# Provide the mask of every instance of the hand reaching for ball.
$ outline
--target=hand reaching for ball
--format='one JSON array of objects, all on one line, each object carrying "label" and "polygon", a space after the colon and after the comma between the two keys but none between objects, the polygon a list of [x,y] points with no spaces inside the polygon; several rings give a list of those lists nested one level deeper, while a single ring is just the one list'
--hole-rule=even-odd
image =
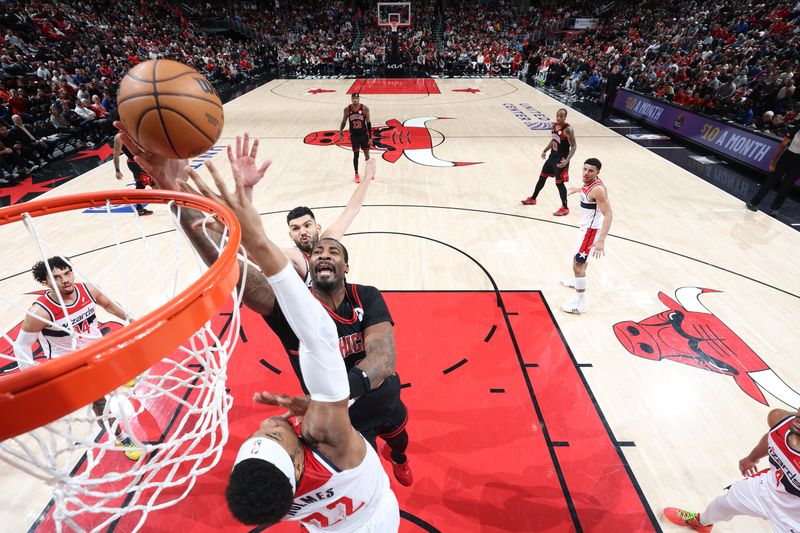
[{"label": "hand reaching for ball", "polygon": [[258,152],[259,142],[258,138],[254,139],[251,150],[249,144],[250,140],[249,133],[245,132],[243,138],[237,135],[235,149],[235,153],[229,144],[227,148],[227,153],[233,172],[238,174],[241,178],[245,192],[249,200],[252,200],[252,189],[263,177],[271,164],[271,160],[267,160],[258,168],[256,161]]}]

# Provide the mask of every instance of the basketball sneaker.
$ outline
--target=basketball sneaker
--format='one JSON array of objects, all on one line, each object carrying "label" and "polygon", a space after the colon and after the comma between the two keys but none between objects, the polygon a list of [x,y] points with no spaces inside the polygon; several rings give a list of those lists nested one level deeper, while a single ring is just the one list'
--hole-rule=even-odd
[{"label": "basketball sneaker", "polygon": [[577,299],[574,299],[569,302],[562,305],[561,307],[562,311],[573,314],[579,314],[586,313],[589,309],[585,303],[579,303]]},{"label": "basketball sneaker", "polygon": [[708,533],[712,531],[713,525],[704,525],[699,522],[700,515],[699,513],[691,512],[672,507],[668,507],[663,510],[664,516],[672,523],[680,526],[689,527],[697,531],[704,533]]},{"label": "basketball sneaker", "polygon": [[139,210],[138,213],[139,216],[145,216],[152,215],[153,213],[153,211],[146,209],[142,208],[144,209]]},{"label": "basketball sneaker", "polygon": [[574,278],[570,278],[572,279],[563,280],[559,283],[563,286],[571,288],[575,288],[575,282]]},{"label": "basketball sneaker", "polygon": [[569,214],[569,209],[565,207],[562,207],[552,214],[555,216],[564,216]]},{"label": "basketball sneaker", "polygon": [[533,197],[529,197],[525,199],[520,202],[524,205],[536,205],[537,202],[536,199],[532,198]]},{"label": "basketball sneaker", "polygon": [[358,173],[355,173],[354,180],[357,184],[361,183],[361,179]]},{"label": "basketball sneaker", "polygon": [[382,457],[391,463],[394,474],[399,483],[404,486],[411,486],[413,482],[413,476],[409,466],[408,457],[404,463],[400,464],[394,462],[391,456],[391,451],[389,446],[385,441],[380,444],[380,453]]},{"label": "basketball sneaker", "polygon": [[120,441],[118,440],[116,445],[120,447],[125,449],[124,453],[127,458],[132,461],[137,461],[142,457],[143,451],[137,447],[128,437],[127,437]]}]

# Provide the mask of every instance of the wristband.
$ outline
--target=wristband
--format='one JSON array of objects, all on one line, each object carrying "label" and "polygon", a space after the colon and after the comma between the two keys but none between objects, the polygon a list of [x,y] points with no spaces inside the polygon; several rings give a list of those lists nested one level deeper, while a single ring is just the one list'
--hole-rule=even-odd
[{"label": "wristband", "polygon": [[361,397],[371,389],[369,377],[364,371],[357,367],[352,367],[348,372],[348,380],[350,388],[350,398],[356,398]]}]

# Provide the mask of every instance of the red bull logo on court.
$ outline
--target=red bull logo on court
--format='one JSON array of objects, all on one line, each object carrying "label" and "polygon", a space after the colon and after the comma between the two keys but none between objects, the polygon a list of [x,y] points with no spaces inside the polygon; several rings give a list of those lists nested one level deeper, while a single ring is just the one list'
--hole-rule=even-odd
[{"label": "red bull logo on court", "polygon": [[[453,167],[473,165],[480,162],[449,161],[439,158],[433,152],[433,142],[431,132],[427,125],[428,121],[449,119],[447,117],[418,117],[405,120],[402,124],[396,119],[389,120],[384,125],[373,127],[370,133],[371,137],[372,150],[382,153],[382,157],[386,162],[395,163],[403,156],[417,164],[432,167]],[[337,142],[338,136],[338,131],[334,130],[312,132],[303,139],[305,144],[320,146],[336,145],[342,147],[351,148],[350,131],[344,130],[342,142]]]},{"label": "red bull logo on court", "polygon": [[800,404],[800,394],[786,383],[734,332],[700,302],[699,295],[719,292],[712,289],[693,287],[683,287],[676,290],[674,300],[660,291],[658,299],[666,306],[666,310],[638,322],[628,321],[618,323],[613,326],[616,337],[632,355],[655,361],[666,359],[704,370],[732,377],[741,390],[758,402],[768,406],[763,390],[787,405],[797,409]]}]

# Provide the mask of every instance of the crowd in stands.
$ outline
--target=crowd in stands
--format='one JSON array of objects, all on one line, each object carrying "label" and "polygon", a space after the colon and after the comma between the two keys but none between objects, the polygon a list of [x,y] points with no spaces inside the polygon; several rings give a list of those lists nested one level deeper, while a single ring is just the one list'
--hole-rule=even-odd
[{"label": "crowd in stands", "polygon": [[[222,1],[210,0],[195,7],[201,16],[213,14],[248,28],[252,38],[235,40],[222,33],[207,32],[179,8],[161,1],[121,0],[112,8],[99,0],[64,0],[57,2],[6,0],[0,15],[0,185],[18,180],[70,145],[98,143],[112,132],[116,89],[127,68],[147,59],[172,58],[196,68],[216,84],[236,84],[274,65],[278,76],[381,75],[387,62],[400,60],[415,75],[511,75],[561,88],[574,97],[596,99],[602,94],[613,64],[621,66],[622,86],[692,109],[775,134],[800,118],[795,86],[800,65],[800,1],[786,0],[763,3],[758,0],[719,0],[714,3],[691,0],[618,1],[604,14],[600,3],[577,0],[522,9],[512,0],[418,0],[412,3],[412,26],[399,29],[397,57],[388,29],[376,27],[376,3],[363,0]],[[563,32],[569,16],[599,16],[597,29]]]},{"label": "crowd in stands", "polygon": [[596,30],[584,32],[571,41],[553,42],[532,50],[529,62],[532,74],[538,73],[547,84],[561,87],[575,97],[596,98],[601,95],[613,63],[621,65],[623,87],[670,101],[686,108],[780,136],[789,123],[798,121],[800,110],[796,96],[797,71],[800,66],[800,1],[763,3],[758,0],[721,0],[711,3],[694,0],[648,0],[642,3],[622,4],[602,19]]},{"label": "crowd in stands", "polygon": [[122,0],[110,8],[107,3],[96,0],[63,0],[57,3],[29,0],[25,1],[4,1],[4,8],[0,13],[0,186],[15,183],[68,148],[91,145],[106,139],[112,132],[112,121],[116,106],[116,91],[121,78],[131,66],[148,59],[167,58],[183,62],[200,71],[215,84],[230,84],[246,79],[263,68],[265,55],[257,42],[238,42],[231,39],[202,32],[177,9],[162,2]]}]

